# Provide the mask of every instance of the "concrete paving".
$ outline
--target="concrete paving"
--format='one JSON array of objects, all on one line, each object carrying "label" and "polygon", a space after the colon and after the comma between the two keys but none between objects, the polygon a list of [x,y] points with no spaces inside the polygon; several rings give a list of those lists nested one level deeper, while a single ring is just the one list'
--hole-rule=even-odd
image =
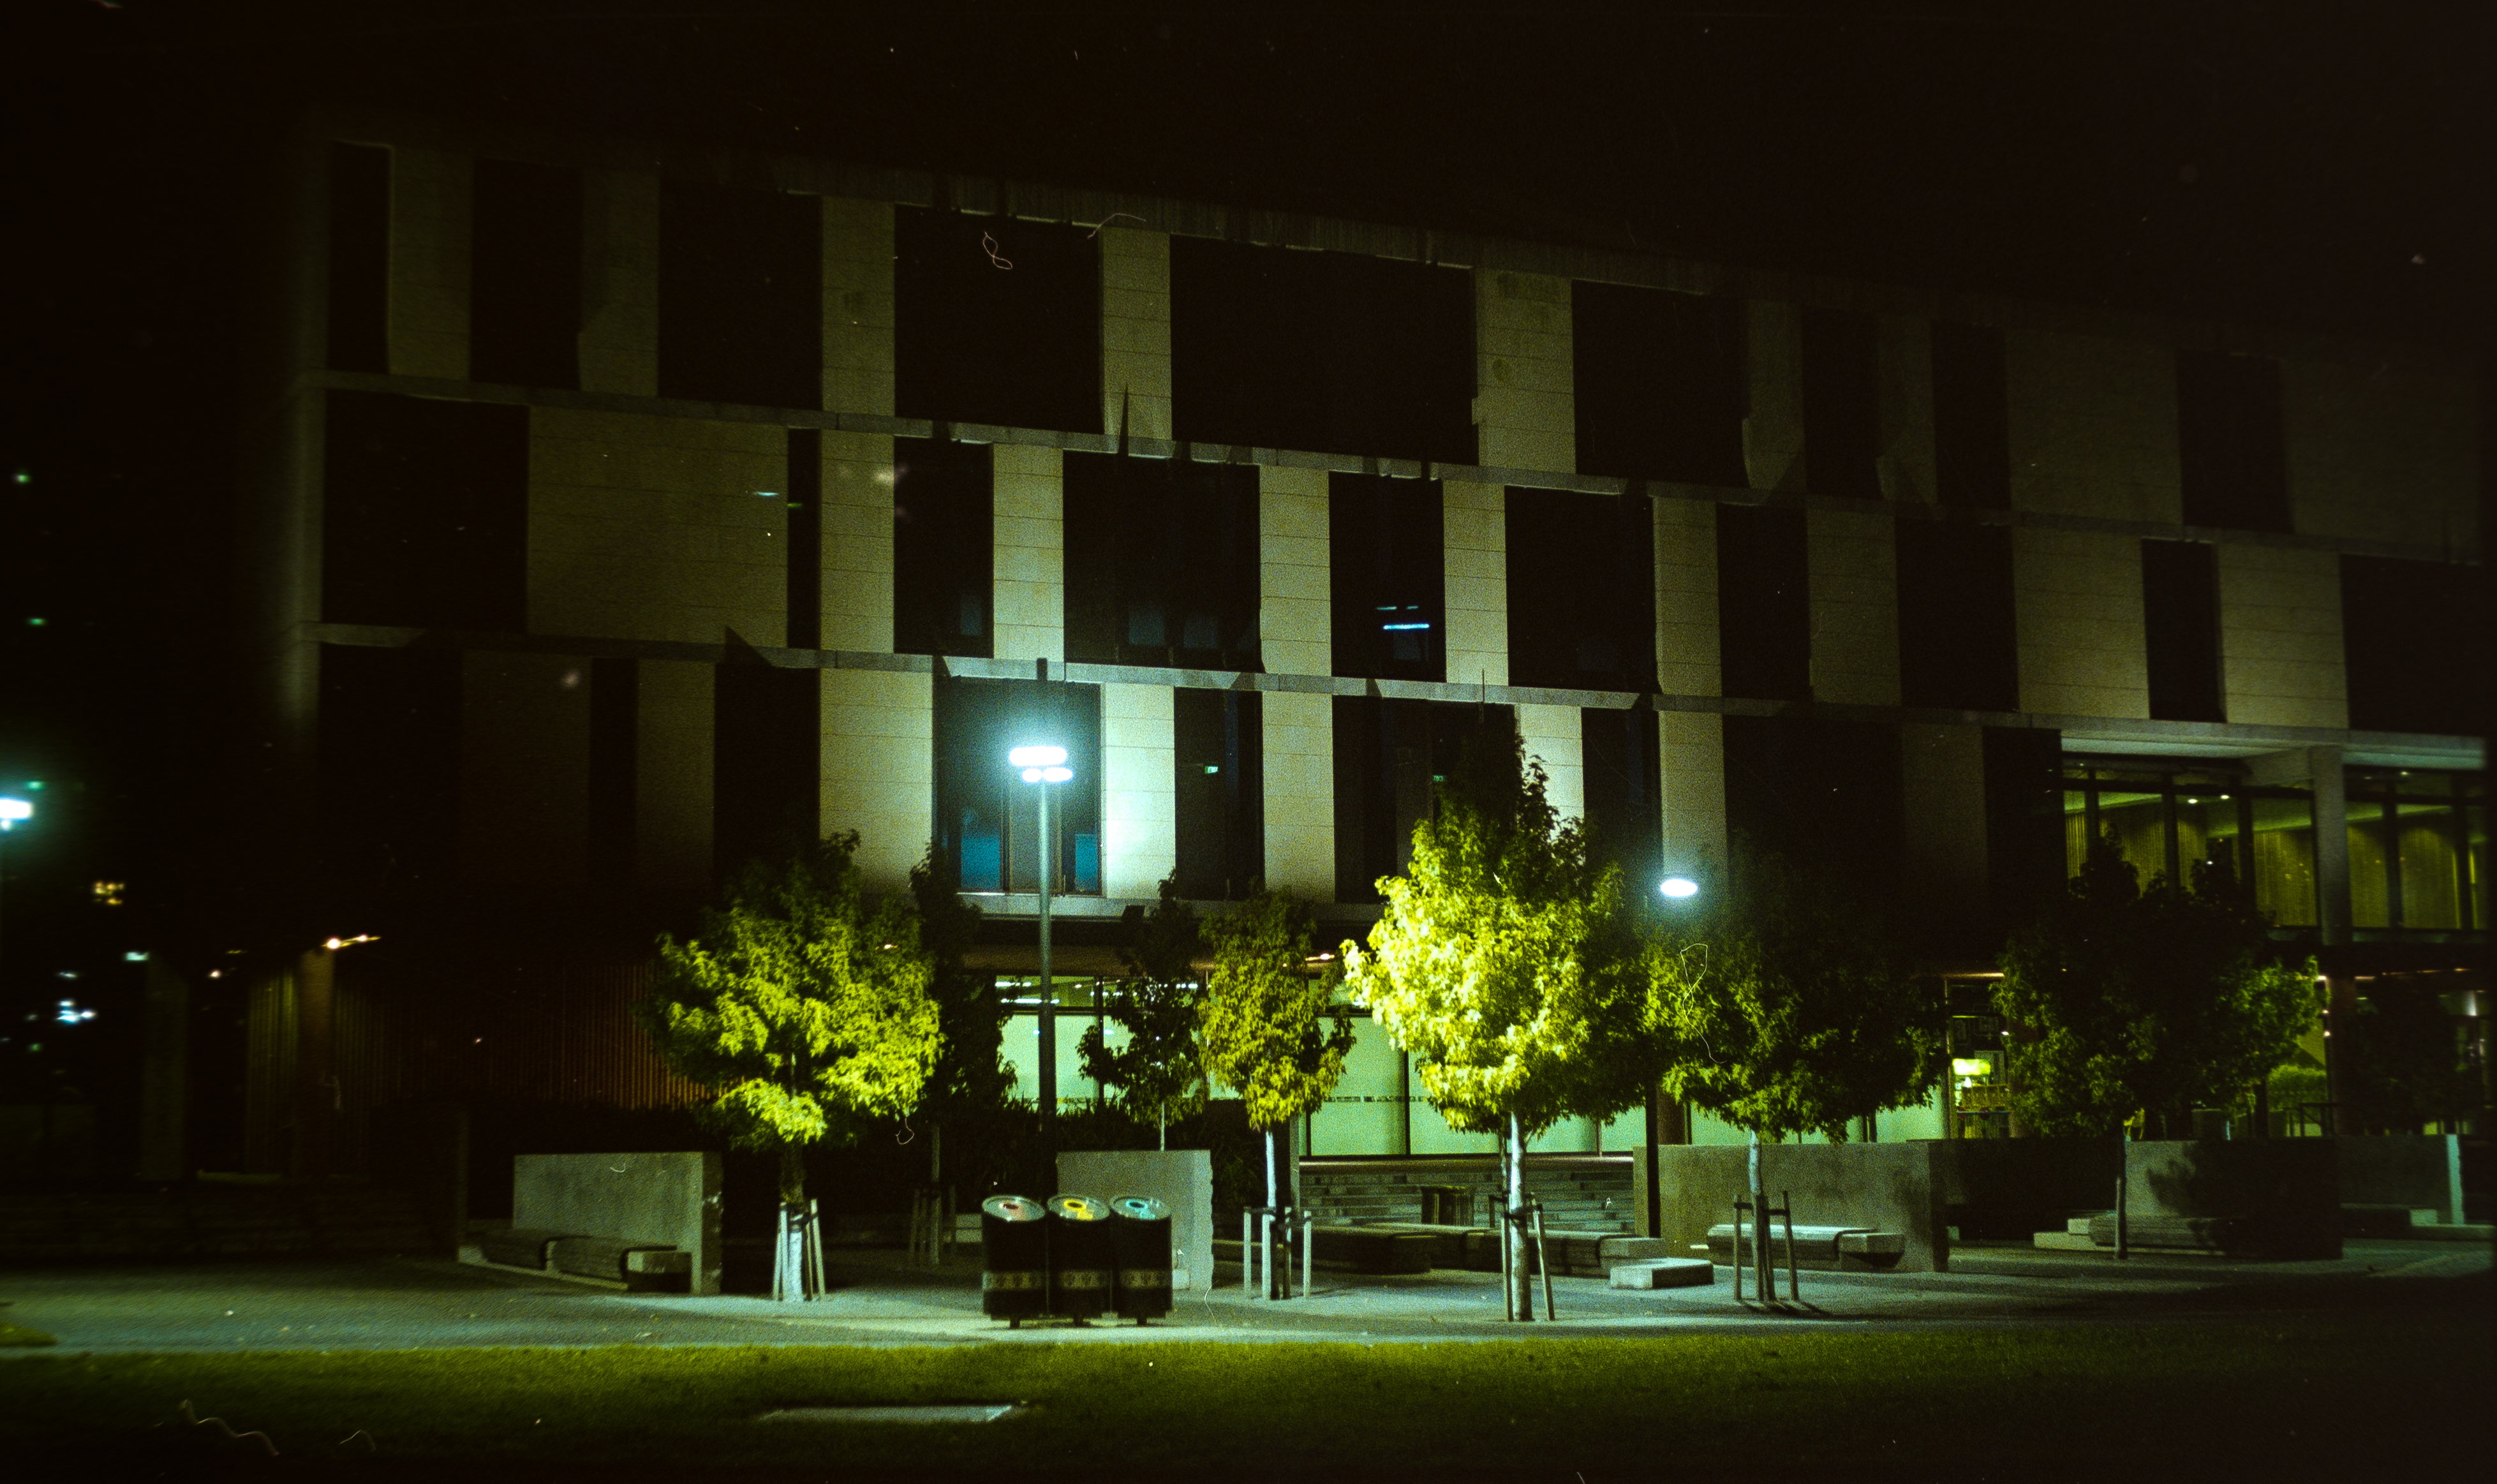
[{"label": "concrete paving", "polygon": [[976,1252],[962,1254],[938,1272],[903,1267],[899,1251],[839,1254],[831,1296],[803,1306],[756,1298],[639,1295],[500,1268],[434,1259],[51,1269],[0,1276],[0,1319],[57,1336],[58,1349],[0,1351],[0,1356],[74,1352],[210,1352],[533,1346],[1052,1343],[1317,1341],[1361,1343],[1667,1334],[1822,1327],[1900,1330],[2078,1323],[2167,1323],[2317,1311],[2418,1315],[2422,1303],[2487,1302],[2488,1286],[2400,1280],[2486,1278],[2492,1269],[2488,1247],[2392,1241],[2351,1243],[2339,1262],[2260,1263],[2182,1256],[2107,1257],[2009,1247],[1960,1247],[1948,1274],[1804,1274],[1802,1306],[1782,1313],[1733,1302],[1726,1269],[1707,1287],[1641,1291],[1609,1289],[1599,1279],[1555,1278],[1559,1323],[1503,1323],[1496,1277],[1447,1272],[1394,1278],[1319,1273],[1316,1293],[1274,1304],[1246,1297],[1231,1267],[1215,1292],[1181,1294],[1175,1313],[1151,1325],[1040,1323],[1016,1330],[981,1315]]}]

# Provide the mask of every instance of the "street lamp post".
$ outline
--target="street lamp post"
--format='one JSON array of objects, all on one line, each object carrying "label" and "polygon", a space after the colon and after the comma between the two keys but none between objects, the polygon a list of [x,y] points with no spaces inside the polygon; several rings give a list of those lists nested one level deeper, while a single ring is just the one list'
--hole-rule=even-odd
[{"label": "street lamp post", "polygon": [[1053,745],[1023,745],[1010,750],[1009,760],[1027,783],[1038,785],[1038,969],[1040,988],[1038,1022],[1038,1100],[1044,1148],[1054,1153],[1054,1124],[1057,1096],[1054,995],[1051,956],[1052,836],[1050,825],[1050,785],[1069,781],[1074,774],[1066,765],[1066,749]]},{"label": "street lamp post", "polygon": [[[14,797],[0,797],[0,841],[19,822],[30,819],[34,812],[32,805],[25,800]],[[0,883],[5,883],[5,853],[0,853]],[[5,989],[5,979],[0,979],[0,989]]]}]

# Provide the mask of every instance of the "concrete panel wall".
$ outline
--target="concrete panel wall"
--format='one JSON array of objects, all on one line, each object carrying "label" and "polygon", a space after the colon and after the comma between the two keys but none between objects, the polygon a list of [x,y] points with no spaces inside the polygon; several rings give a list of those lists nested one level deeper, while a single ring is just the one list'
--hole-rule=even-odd
[{"label": "concrete panel wall", "polygon": [[585,659],[556,655],[470,651],[462,657],[459,838],[463,875],[482,883],[579,888],[586,874],[591,666]]},{"label": "concrete panel wall", "polygon": [[577,337],[582,390],[646,396],[656,395],[657,368],[656,341],[659,190],[656,175],[594,169],[584,173],[583,326]]},{"label": "concrete panel wall", "polygon": [[2011,501],[2015,509],[2172,524],[2182,520],[2173,351],[2162,346],[2089,336],[2013,330],[2006,332],[2006,369]]},{"label": "concrete panel wall", "polygon": [[1170,686],[1113,683],[1102,686],[1101,753],[1104,895],[1115,898],[1154,898],[1160,881],[1175,868],[1174,692]]},{"label": "concrete panel wall", "polygon": [[1486,467],[1575,472],[1571,287],[1567,278],[1478,268],[1473,275],[1477,371],[1474,421],[1478,428],[1478,462]]},{"label": "concrete panel wall", "polygon": [[731,631],[751,645],[777,646],[784,642],[786,594],[785,433],[776,427],[536,406],[532,409],[529,485],[528,619],[531,633],[717,644]]},{"label": "concrete panel wall", "polygon": [[1662,498],[1653,502],[1656,551],[1659,684],[1663,694],[1713,697],[1722,695],[1722,653],[1719,627],[1719,578],[1716,538],[1717,507],[1711,502]]},{"label": "concrete panel wall", "polygon": [[1115,436],[1123,426],[1129,436],[1167,439],[1173,436],[1172,367],[1168,234],[1106,225],[1099,230],[1101,276],[1103,429]]},{"label": "concrete panel wall", "polygon": [[1057,1156],[1059,1189],[1111,1201],[1124,1195],[1142,1195],[1161,1200],[1171,1209],[1174,1290],[1212,1291],[1214,1280],[1213,1176],[1210,1152],[1201,1150],[1161,1151],[1065,1152]]},{"label": "concrete panel wall", "polygon": [[1748,358],[1749,411],[1743,425],[1744,455],[1751,489],[1795,490],[1806,489],[1803,439],[1801,315],[1795,304],[1756,300],[1748,303]]},{"label": "concrete panel wall", "polygon": [[2337,1139],[2263,1139],[2250,1140],[2134,1141],[2124,1147],[2128,1216],[2147,1221],[2181,1218],[2244,1218],[2256,1223],[2255,1246],[2277,1257],[2338,1258],[2342,1251]]},{"label": "concrete panel wall", "polygon": [[1291,891],[1310,902],[1333,901],[1335,894],[1335,836],[1333,803],[1333,698],[1322,694],[1267,691],[1262,699],[1263,817],[1267,885]]},{"label": "concrete panel wall", "polygon": [[668,892],[707,892],[711,886],[712,861],[714,666],[691,661],[642,660],[638,666],[635,769],[635,878],[647,889]]},{"label": "concrete panel wall", "polygon": [[2339,1138],[2337,1158],[2339,1200],[2346,1204],[2395,1206],[2410,1210],[2433,1210],[2438,1224],[2456,1224],[2464,1220],[2462,1169],[2458,1135],[2385,1135]]},{"label": "concrete panel wall", "polygon": [[1980,921],[1987,905],[1988,869],[1982,728],[1963,725],[1912,723],[1901,726],[1905,888],[1901,897],[1920,928],[1930,932]]},{"label": "concrete panel wall", "polygon": [[1896,706],[1900,700],[1895,526],[1888,511],[1837,511],[1815,509],[1807,512],[1807,559],[1811,617],[1810,680],[1815,700],[1843,704]]},{"label": "concrete panel wall", "polygon": [[1723,718],[1718,713],[1667,711],[1659,714],[1662,865],[1666,873],[1687,875],[1705,886],[1723,883],[1727,855]]},{"label": "concrete panel wall", "polygon": [[2132,537],[2017,526],[2011,531],[2020,702],[2024,710],[2048,714],[2124,717],[2149,716],[2146,647],[2139,541]]},{"label": "concrete panel wall", "polygon": [[822,200],[821,225],[823,342],[822,407],[829,411],[892,417],[895,404],[894,206],[890,203],[829,197]]},{"label": "concrete panel wall", "polygon": [[717,1295],[724,1254],[721,1226],[724,1156],[716,1152],[520,1154],[515,1157],[513,1226],[671,1246],[692,1253],[691,1292]]},{"label": "concrete panel wall", "polygon": [[[1795,1224],[1857,1226],[1901,1233],[1908,1239],[1897,1272],[1946,1272],[1949,1258],[1941,1140],[1912,1143],[1768,1144],[1760,1150],[1763,1182],[1773,1204],[1784,1191],[1789,1196]],[[1748,1197],[1747,1148],[1732,1145],[1659,1147],[1661,1235],[1678,1254],[1704,1241],[1710,1226],[1734,1220],[1733,1201]],[[1772,1222],[1773,1255],[1779,1228]]]},{"label": "concrete panel wall", "polygon": [[2479,540],[2476,495],[2479,463],[2472,387],[2469,381],[2400,369],[2286,361],[2280,364],[2287,470],[2295,530],[2306,533],[2419,545],[2460,553],[2477,553]]},{"label": "concrete panel wall", "polygon": [[820,436],[821,645],[826,649],[879,653],[893,653],[895,597],[894,440],[888,435],[824,430]]},{"label": "concrete panel wall", "polygon": [[1330,561],[1327,472],[1321,470],[1265,467],[1259,469],[1260,643],[1262,663],[1269,674],[1324,675],[1331,674]]},{"label": "concrete panel wall", "polygon": [[1001,659],[1062,661],[1064,598],[1062,455],[1055,448],[998,445],[994,448],[994,655]]},{"label": "concrete panel wall", "polygon": [[393,373],[464,380],[468,374],[472,161],[469,156],[397,144],[392,148],[388,309],[388,363]]},{"label": "concrete panel wall", "polygon": [[2341,728],[2349,725],[2337,555],[2332,553],[2226,544],[2217,547],[2226,715],[2232,723]]},{"label": "concrete panel wall", "polygon": [[1884,315],[1877,318],[1878,430],[1877,475],[1884,499],[1898,503],[1934,503],[1936,488],[1930,324],[1922,319]]},{"label": "concrete panel wall", "polygon": [[1449,480],[1443,486],[1443,530],[1446,679],[1452,683],[1507,684],[1508,679],[1504,487]]},{"label": "concrete panel wall", "polygon": [[828,669],[822,673],[819,818],[827,834],[855,829],[862,838],[856,862],[869,891],[897,891],[906,886],[909,869],[925,855],[932,838],[932,676],[923,673]]},{"label": "concrete panel wall", "polygon": [[1520,705],[1515,708],[1516,720],[1528,756],[1543,764],[1547,776],[1547,800],[1563,819],[1584,819],[1584,763],[1582,716],[1577,707]]}]

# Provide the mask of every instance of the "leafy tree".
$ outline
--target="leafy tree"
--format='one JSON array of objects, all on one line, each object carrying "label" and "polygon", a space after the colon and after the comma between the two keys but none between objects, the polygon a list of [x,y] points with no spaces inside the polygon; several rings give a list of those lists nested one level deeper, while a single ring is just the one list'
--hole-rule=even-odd
[{"label": "leafy tree", "polygon": [[1088,1026],[1078,1046],[1084,1075],[1120,1089],[1120,1108],[1140,1123],[1149,1118],[1156,1124],[1158,1145],[1166,1150],[1169,1121],[1195,1113],[1209,1097],[1204,1062],[1198,1036],[1199,1013],[1206,995],[1192,964],[1202,937],[1194,910],[1178,897],[1175,876],[1160,882],[1158,903],[1144,919],[1133,942],[1119,951],[1130,977],[1119,982],[1106,1008],[1106,1017],[1128,1032],[1125,1044],[1114,1053],[1107,1047],[1101,1023]]},{"label": "leafy tree", "polygon": [[726,908],[704,910],[702,935],[686,943],[662,934],[657,993],[643,1007],[644,1023],[670,1067],[712,1091],[704,1116],[737,1147],[778,1152],[780,1199],[793,1207],[805,1201],[804,1150],[822,1141],[851,1142],[872,1121],[912,1113],[938,1059],[940,1008],[930,995],[932,965],[920,939],[920,917],[906,899],[869,902],[852,861],[859,837],[845,834],[747,867],[728,894]]},{"label": "leafy tree", "polygon": [[1678,1054],[1662,1079],[1670,1093],[1755,1135],[1776,1141],[1812,1130],[1843,1143],[1853,1121],[1921,1101],[1940,1074],[1944,1046],[1936,1009],[1881,918],[1826,868],[1807,866],[1738,836],[1726,896],[1706,912],[1697,936],[1660,935],[1650,951],[1661,1020]]},{"label": "leafy tree", "polygon": [[1340,1078],[1353,1039],[1347,1017],[1334,1010],[1332,1030],[1320,1030],[1320,1021],[1329,1017],[1335,987],[1332,976],[1312,975],[1306,966],[1313,915],[1286,890],[1261,890],[1235,908],[1207,922],[1202,931],[1214,953],[1198,1022],[1206,1071],[1240,1091],[1248,1126],[1264,1131],[1267,1205],[1279,1204],[1273,1129],[1319,1108]]},{"label": "leafy tree", "polygon": [[[1522,1205],[1524,1141],[1566,1117],[1607,1118],[1643,1101],[1662,1063],[1639,935],[1618,867],[1591,862],[1580,823],[1560,820],[1547,799],[1547,779],[1513,731],[1469,738],[1454,775],[1439,789],[1437,817],[1416,822],[1407,875],[1378,880],[1386,904],[1366,947],[1347,942],[1343,949],[1350,994],[1407,1055],[1434,1106],[1459,1130],[1503,1134],[1509,1207]],[[1512,1283],[1524,1285],[1523,1234],[1509,1226]]]},{"label": "leafy tree", "polygon": [[2156,875],[2146,891],[2109,834],[2093,842],[2080,872],[2039,917],[2012,935],[2003,955],[1995,1004],[2012,1032],[2006,1042],[2014,1112],[2043,1134],[2101,1134],[2118,1130],[2139,1111],[2158,1116],[2168,1137],[2185,1137],[2196,1103],[2226,1105],[2290,1057],[2296,1036],[2313,1017],[2315,969],[2281,963],[2262,916],[2226,871],[2201,871],[2190,891]]},{"label": "leafy tree", "polygon": [[2484,1102],[2482,1083],[2476,1070],[2465,1063],[2453,1021],[2433,994],[2380,982],[2353,1016],[2337,1016],[2335,1049],[2342,1061],[2344,1094],[2359,1126],[2374,1132],[2418,1132],[2427,1121],[2456,1122],[2479,1112]]}]

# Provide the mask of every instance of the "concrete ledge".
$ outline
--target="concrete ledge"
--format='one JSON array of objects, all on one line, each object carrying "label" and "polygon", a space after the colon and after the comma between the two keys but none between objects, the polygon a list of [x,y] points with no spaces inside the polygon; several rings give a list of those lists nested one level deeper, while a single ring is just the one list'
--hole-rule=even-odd
[{"label": "concrete ledge", "polygon": [[1715,1265],[1708,1260],[1692,1258],[1656,1258],[1614,1266],[1608,1273],[1608,1287],[1616,1289],[1647,1290],[1713,1284]]},{"label": "concrete ledge", "polygon": [[548,1229],[506,1228],[478,1233],[476,1241],[486,1260],[498,1265],[544,1271],[551,1266],[553,1247],[559,1242],[576,1239],[579,1234]]}]

